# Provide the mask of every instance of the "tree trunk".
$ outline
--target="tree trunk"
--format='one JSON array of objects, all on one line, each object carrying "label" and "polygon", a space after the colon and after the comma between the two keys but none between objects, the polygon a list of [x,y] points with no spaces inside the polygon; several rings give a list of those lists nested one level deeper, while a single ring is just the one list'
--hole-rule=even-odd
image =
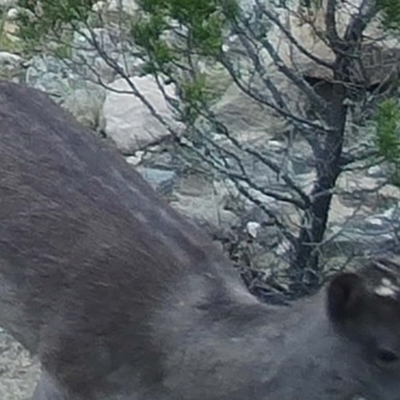
[{"label": "tree trunk", "polygon": [[[297,247],[293,258],[291,271],[294,275],[295,289],[303,291],[320,283],[320,272],[318,247],[323,239],[326,228],[332,196],[332,190],[341,171],[339,162],[341,157],[344,139],[347,108],[344,101],[347,93],[346,84],[341,73],[340,77],[335,77],[334,82],[344,82],[333,84],[330,93],[330,98],[325,98],[329,105],[329,113],[326,117],[326,121],[331,130],[326,136],[322,146],[321,154],[315,154],[317,175],[317,180],[310,196],[311,202],[304,215],[302,228],[300,230]],[[322,140],[316,136],[315,140]]]}]

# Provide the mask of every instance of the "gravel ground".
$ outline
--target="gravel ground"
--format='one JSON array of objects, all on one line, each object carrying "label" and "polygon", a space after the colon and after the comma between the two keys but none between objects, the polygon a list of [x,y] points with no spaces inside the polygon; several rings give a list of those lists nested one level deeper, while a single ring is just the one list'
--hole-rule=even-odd
[{"label": "gravel ground", "polygon": [[32,359],[27,351],[17,342],[10,336],[6,334],[0,328],[0,400],[29,400],[33,394],[34,388],[40,372],[38,362]]}]

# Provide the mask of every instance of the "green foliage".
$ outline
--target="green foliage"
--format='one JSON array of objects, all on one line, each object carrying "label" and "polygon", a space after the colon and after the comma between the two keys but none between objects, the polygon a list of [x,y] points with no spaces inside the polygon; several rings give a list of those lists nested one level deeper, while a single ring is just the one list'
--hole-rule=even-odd
[{"label": "green foliage", "polygon": [[[222,50],[224,31],[229,23],[237,17],[239,10],[236,0],[204,0],[200,1],[186,0],[139,0],[138,4],[141,11],[141,17],[131,23],[131,34],[135,43],[142,48],[147,56],[147,62],[143,72],[156,74],[161,72],[168,76],[173,76],[182,100],[184,104],[183,113],[186,123],[192,124],[199,115],[201,110],[212,98],[206,75],[198,70],[196,63],[199,58],[217,60]],[[174,29],[185,33],[183,37],[175,34]],[[171,34],[176,36],[171,41]]]},{"label": "green foliage", "polygon": [[301,0],[300,2],[301,6],[312,10],[317,10],[321,9],[322,5],[322,0]]},{"label": "green foliage", "polygon": [[[377,110],[375,116],[377,124],[377,146],[379,152],[389,164],[393,168],[392,181],[395,185],[400,186],[400,106],[397,100],[393,99],[382,101]],[[387,30],[391,30],[400,31],[400,0],[376,0],[376,6],[381,15],[383,28]]]},{"label": "green foliage", "polygon": [[88,17],[95,0],[41,0],[38,7],[38,2],[30,0],[20,0],[20,6],[28,10],[31,13],[21,13],[18,17],[19,35],[25,43],[32,47],[39,45],[51,35],[56,32],[60,32],[65,25],[80,21],[85,21]]},{"label": "green foliage", "polygon": [[380,155],[392,166],[393,170],[392,180],[395,185],[400,185],[400,132],[399,128],[400,120],[400,109],[397,100],[393,99],[389,99],[384,101],[379,105],[375,114],[375,119],[377,126],[376,138],[377,140],[377,148]]},{"label": "green foliage", "polygon": [[400,162],[400,143],[399,132],[400,112],[398,102],[392,98],[384,101],[379,105],[375,115],[375,119],[377,123],[377,142],[378,148],[382,156],[390,162]]},{"label": "green foliage", "polygon": [[[204,0],[200,1],[186,0],[140,0],[138,3],[146,17],[133,24],[132,29],[132,35],[135,41],[138,45],[143,47],[151,54],[153,61],[161,67],[173,59],[171,52],[166,51],[166,43],[164,35],[170,28],[172,20],[179,26],[187,30],[187,47],[192,51],[197,51],[204,56],[211,56],[216,57],[221,50],[222,44],[223,31],[228,21],[234,19],[239,9],[235,0]],[[156,52],[162,49],[161,56]]]},{"label": "green foliage", "polygon": [[[188,123],[193,122],[200,113],[201,106],[213,98],[207,74],[200,72],[197,62],[201,59],[218,60],[222,50],[224,30],[237,17],[239,10],[237,0],[138,0],[140,12],[129,21],[130,37],[141,50],[146,62],[143,68],[145,74],[161,74],[172,78],[175,83],[184,103],[183,113]],[[18,16],[18,23],[25,52],[45,51],[50,52],[60,58],[66,58],[70,56],[72,38],[74,29],[88,26],[87,22],[92,15],[91,9],[96,0],[41,0],[40,4],[35,0],[20,0],[20,6],[29,11]],[[174,29],[184,33],[184,37],[178,35]]]},{"label": "green foliage", "polygon": [[165,16],[168,16],[183,25],[187,26],[206,21],[209,17],[218,12],[222,12],[226,18],[234,18],[237,14],[239,8],[237,2],[234,0],[204,0],[200,1],[186,0],[139,0],[138,3],[141,9],[149,14],[155,15],[161,13]]},{"label": "green foliage", "polygon": [[167,65],[174,60],[172,50],[165,41],[161,40],[161,36],[168,26],[162,14],[155,14],[146,19],[138,20],[136,23],[132,25],[132,30],[131,32],[136,44],[144,49],[151,55],[151,59],[145,68],[145,73],[155,73],[159,70],[163,71],[166,65]]},{"label": "green foliage", "polygon": [[383,26],[387,29],[393,29],[397,30],[400,29],[400,0],[376,0],[376,4],[377,8],[381,13],[382,17],[382,22]]},{"label": "green foliage", "polygon": [[14,53],[20,53],[21,51],[21,45],[18,40],[13,39],[7,34],[6,30],[6,26],[7,16],[5,12],[1,12],[3,13],[0,13],[0,49],[3,51],[8,51]]},{"label": "green foliage", "polygon": [[187,81],[182,83],[180,87],[180,96],[184,103],[184,110],[185,122],[189,124],[193,124],[199,115],[203,105],[210,99],[210,95],[207,89],[206,78],[204,74],[198,73],[191,81]]}]

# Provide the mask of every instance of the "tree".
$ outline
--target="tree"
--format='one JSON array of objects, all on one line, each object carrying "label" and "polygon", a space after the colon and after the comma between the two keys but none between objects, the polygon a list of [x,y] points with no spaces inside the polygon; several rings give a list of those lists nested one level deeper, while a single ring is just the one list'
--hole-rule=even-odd
[{"label": "tree", "polygon": [[[370,72],[366,71],[366,50],[379,51],[379,42],[371,40],[367,41],[366,29],[381,19],[388,31],[399,23],[400,14],[396,0],[363,0],[358,7],[352,7],[352,1],[316,0],[297,5],[284,0],[276,4],[261,0],[240,4],[235,0],[138,0],[139,11],[135,17],[121,16],[112,21],[105,21],[101,14],[92,12],[94,2],[81,0],[62,0],[55,5],[52,0],[41,0],[41,7],[29,0],[23,0],[21,5],[31,11],[20,16],[21,35],[26,43],[44,48],[47,43],[64,43],[71,32],[78,31],[90,41],[104,60],[129,82],[133,93],[152,108],[130,81],[127,73],[102,47],[93,31],[93,27],[104,26],[117,32],[118,41],[126,48],[135,48],[138,56],[145,62],[143,73],[154,75],[162,91],[164,81],[172,82],[176,85],[179,101],[172,99],[164,92],[178,119],[185,124],[185,136],[177,135],[173,128],[152,110],[167,127],[182,150],[180,155],[206,173],[222,176],[230,181],[241,195],[261,209],[289,245],[291,288],[296,291],[307,290],[321,283],[323,266],[320,261],[320,246],[324,241],[332,198],[339,175],[354,163],[377,156],[376,144],[343,149],[347,136],[346,124],[355,99],[367,109],[378,94],[389,87],[390,76],[377,85],[371,82]],[[238,88],[251,98],[283,117],[290,125],[292,134],[306,142],[311,150],[316,176],[311,192],[307,192],[294,178],[289,171],[282,170],[280,162],[272,152],[240,142],[218,118],[213,109],[213,95],[204,67],[207,63],[221,66]],[[308,107],[290,107],[288,92],[283,94],[273,77],[277,73],[290,82],[306,99]],[[323,44],[330,54],[327,58],[307,49],[297,36],[294,24],[313,32],[316,40]],[[265,198],[273,199],[277,204],[289,204],[296,209],[301,217],[298,227],[289,227],[284,215],[264,202]],[[274,183],[263,183],[252,175],[246,161],[249,157],[277,176]],[[289,53],[302,58],[315,68],[323,70],[329,78],[314,79],[301,70]],[[277,31],[283,37],[290,52],[283,54],[274,40]],[[351,14],[342,26],[338,21],[346,7],[351,9]],[[390,138],[381,136],[382,149]],[[229,49],[232,37],[235,41],[236,50]],[[244,61],[247,66],[245,73],[240,67]],[[385,120],[384,110],[381,106],[381,120]]]}]

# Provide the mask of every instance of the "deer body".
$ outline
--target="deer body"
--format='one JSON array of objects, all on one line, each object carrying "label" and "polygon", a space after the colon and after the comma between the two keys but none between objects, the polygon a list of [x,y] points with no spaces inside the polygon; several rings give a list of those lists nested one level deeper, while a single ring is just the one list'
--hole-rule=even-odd
[{"label": "deer body", "polygon": [[[33,400],[292,400],[349,400],[358,395],[373,399],[400,400],[400,371],[395,357],[400,351],[400,309],[397,298],[375,297],[366,290],[361,277],[354,274],[343,274],[318,295],[289,307],[271,307],[257,301],[239,281],[230,265],[204,234],[156,196],[149,186],[117,152],[79,124],[42,92],[9,83],[0,83],[0,325],[9,331],[28,349],[39,356],[43,372]],[[376,354],[383,356],[390,366],[376,364]]]}]

